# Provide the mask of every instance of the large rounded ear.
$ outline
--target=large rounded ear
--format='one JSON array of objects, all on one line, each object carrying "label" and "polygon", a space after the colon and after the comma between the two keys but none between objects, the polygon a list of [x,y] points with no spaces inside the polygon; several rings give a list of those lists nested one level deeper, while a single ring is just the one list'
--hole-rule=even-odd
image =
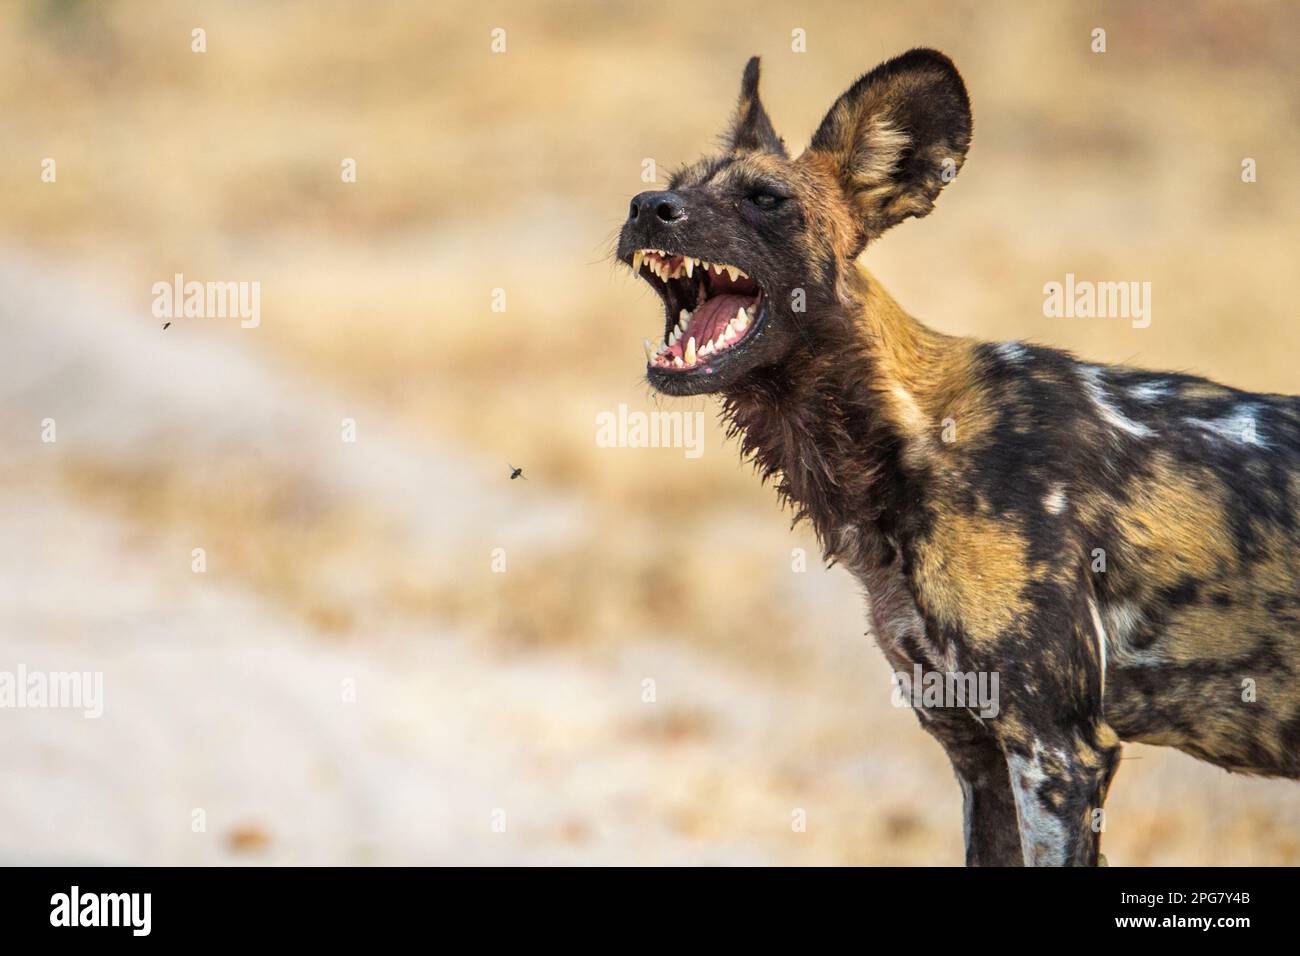
[{"label": "large rounded ear", "polygon": [[748,61],[743,74],[741,91],[735,115],[725,141],[727,148],[733,151],[760,151],[773,152],[785,158],[786,153],[783,141],[775,132],[771,122],[759,98],[760,58],[755,56]]},{"label": "large rounded ear", "polygon": [[954,177],[964,161],[971,137],[972,121],[968,96],[962,78],[949,58],[933,49],[914,49],[880,65],[857,80],[834,104],[813,137],[809,150],[829,160],[860,217],[865,230],[864,242],[904,219],[928,215],[942,187]]}]

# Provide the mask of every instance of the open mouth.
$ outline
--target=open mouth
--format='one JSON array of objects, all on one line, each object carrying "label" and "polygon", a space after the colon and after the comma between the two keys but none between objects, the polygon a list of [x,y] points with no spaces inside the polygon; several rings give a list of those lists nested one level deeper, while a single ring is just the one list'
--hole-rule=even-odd
[{"label": "open mouth", "polygon": [[764,295],[758,283],[736,266],[710,262],[661,250],[646,249],[634,252],[631,258],[632,269],[648,280],[664,300],[668,315],[664,338],[656,347],[646,338],[644,345],[649,366],[657,369],[686,371],[698,368],[710,369],[722,356],[748,340],[762,319]]}]

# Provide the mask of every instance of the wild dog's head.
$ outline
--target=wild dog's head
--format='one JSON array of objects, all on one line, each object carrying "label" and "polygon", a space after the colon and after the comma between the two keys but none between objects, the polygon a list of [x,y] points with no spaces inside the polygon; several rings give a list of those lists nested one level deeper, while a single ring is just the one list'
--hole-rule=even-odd
[{"label": "wild dog's head", "polygon": [[804,153],[791,160],[758,97],[759,60],[753,57],[745,68],[737,111],[724,140],[725,152],[677,171],[665,191],[640,193],[632,200],[616,253],[658,291],[666,310],[664,341],[657,348],[647,345],[648,379],[657,390],[676,395],[721,391],[741,383],[754,370],[783,361],[799,342],[817,343],[818,323],[843,323],[841,279],[868,242],[902,219],[928,215],[938,194],[962,165],[971,137],[971,114],[964,84],[950,59],[935,50],[916,49],[880,65],[856,81],[833,105]]}]

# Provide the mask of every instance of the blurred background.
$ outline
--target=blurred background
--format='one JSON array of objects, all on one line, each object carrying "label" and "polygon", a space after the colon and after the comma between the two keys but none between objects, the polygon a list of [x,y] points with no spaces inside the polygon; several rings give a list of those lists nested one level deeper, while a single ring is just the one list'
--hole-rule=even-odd
[{"label": "blurred background", "polygon": [[[642,382],[641,337],[661,332],[657,300],[608,256],[648,157],[659,177],[711,147],[732,109],[745,57],[764,56],[763,95],[779,131],[800,150],[832,100],[862,71],[916,44],[953,56],[972,94],[976,133],[967,166],[928,219],[906,223],[866,252],[865,263],[911,312],[944,332],[1062,345],[1098,360],[1193,371],[1251,390],[1300,391],[1294,294],[1300,136],[1295,3],[682,3],[101,3],[36,0],[0,5],[0,488],[0,669],[102,671],[104,717],[63,710],[0,710],[0,860],[10,863],[626,863],[959,864],[960,794],[940,750],[890,698],[889,676],[847,572],[820,570],[816,547],[722,439],[711,399],[656,399]],[[1300,864],[1300,800],[1294,783],[1237,778],[1171,751],[1129,746],[1107,810],[1111,864]],[[1043,317],[1041,287],[1070,271],[1085,279],[1152,282],[1152,323]],[[596,416],[619,407],[704,412],[704,451],[597,447]],[[216,318],[155,318],[152,283],[185,279],[261,283],[261,325]],[[1258,182],[1242,183],[1244,158],[1257,160]],[[1106,53],[1091,52],[1095,27],[1106,30]]]}]

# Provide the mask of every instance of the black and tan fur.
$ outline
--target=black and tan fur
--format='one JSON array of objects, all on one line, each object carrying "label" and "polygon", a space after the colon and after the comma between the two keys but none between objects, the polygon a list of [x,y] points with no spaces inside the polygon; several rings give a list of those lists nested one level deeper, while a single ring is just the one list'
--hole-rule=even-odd
[{"label": "black and tan fur", "polygon": [[[1094,823],[1116,769],[1122,739],[1169,745],[1234,772],[1300,778],[1300,399],[1239,391],[1189,376],[1087,364],[1059,350],[1018,344],[995,345],[939,334],[910,317],[855,260],[868,242],[905,218],[925,215],[965,158],[973,127],[965,86],[949,59],[934,51],[915,49],[866,73],[835,103],[804,153],[791,159],[758,99],[758,60],[745,70],[740,103],[722,153],[679,171],[666,194],[683,212],[671,221],[644,215],[623,227],[618,256],[649,247],[738,265],[763,287],[768,306],[752,337],[705,371],[649,370],[651,385],[670,394],[718,393],[731,430],[766,481],[815,529],[827,557],[848,568],[865,588],[873,632],[894,669],[999,673],[1002,708],[991,720],[957,709],[918,709],[922,724],[947,750],[964,793],[968,864],[1096,864],[1101,837]],[[795,290],[805,295],[805,311],[790,307]]]}]

